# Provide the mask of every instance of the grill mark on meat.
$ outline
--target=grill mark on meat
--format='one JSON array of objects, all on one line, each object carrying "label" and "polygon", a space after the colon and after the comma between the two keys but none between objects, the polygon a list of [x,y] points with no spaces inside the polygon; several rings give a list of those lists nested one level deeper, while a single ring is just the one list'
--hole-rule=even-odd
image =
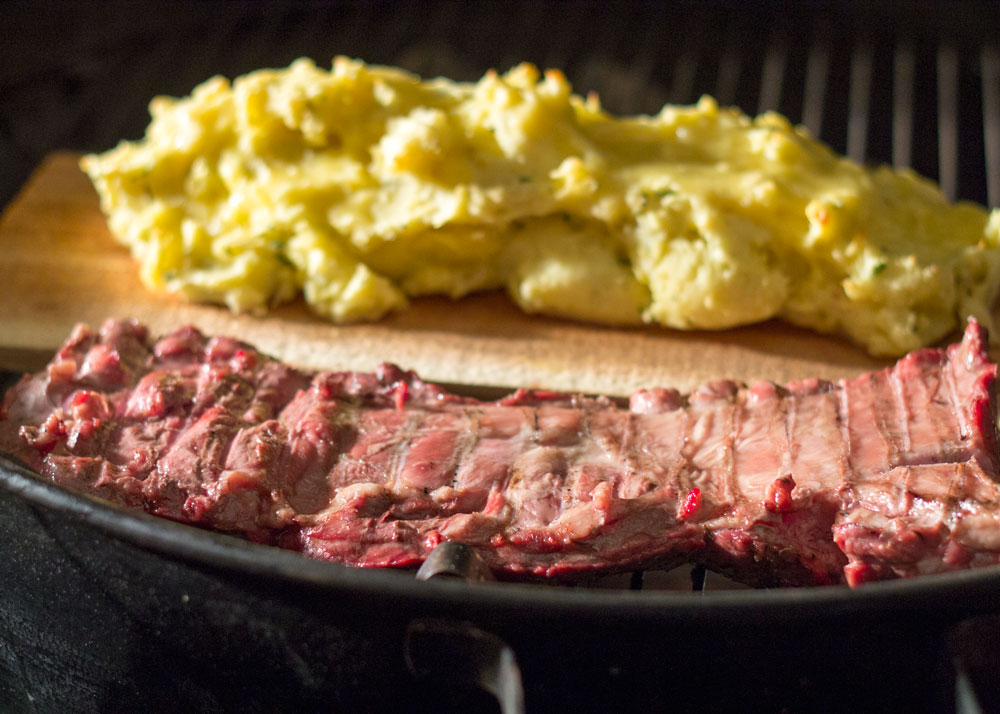
[{"label": "grill mark on meat", "polygon": [[629,469],[627,444],[629,413],[618,410],[586,410],[584,418],[587,425],[588,438],[580,441],[586,446],[581,450],[578,445],[574,450],[576,459],[592,467],[589,472],[590,477],[577,494],[577,500],[587,500],[599,482],[608,481],[614,494],[619,491]]},{"label": "grill mark on meat", "polygon": [[903,387],[898,372],[894,371],[889,373],[889,382],[893,398],[893,402],[900,427],[899,434],[899,450],[904,461],[908,459],[912,453],[912,445],[911,426],[913,419],[908,407],[903,391]]},{"label": "grill mark on meat", "polygon": [[[907,418],[908,450],[905,462],[909,464],[919,463],[938,458],[951,458],[956,452],[950,435],[956,431],[954,410],[951,397],[952,390],[949,384],[932,373],[925,373],[916,378],[905,379],[897,375],[894,380],[898,386]],[[927,444],[937,444],[944,448],[937,451],[927,450]]]},{"label": "grill mark on meat", "polygon": [[[687,462],[681,453],[686,427],[687,414],[681,410],[668,412],[632,414],[631,420],[634,425],[633,455],[636,472],[644,475],[641,487],[634,489],[634,497],[657,490],[662,497],[676,501],[681,490],[680,475]],[[622,497],[630,497],[623,492]]]},{"label": "grill mark on meat", "polygon": [[346,403],[342,408],[349,411],[344,418],[354,427],[344,446],[331,475],[331,487],[338,488],[357,482],[373,482],[385,486],[393,476],[389,465],[392,452],[386,444],[387,439],[396,434],[390,429],[403,423],[407,418],[406,414],[385,410],[362,411],[359,406]]},{"label": "grill mark on meat", "polygon": [[505,408],[489,406],[480,409],[478,413],[478,438],[470,450],[466,461],[458,466],[455,475],[455,490],[475,494],[488,493],[491,486],[496,485],[499,492],[503,492],[509,482],[513,462],[533,433],[534,414],[529,414],[526,407]]},{"label": "grill mark on meat", "polygon": [[519,529],[546,527],[556,522],[565,514],[567,503],[573,501],[564,497],[573,491],[568,473],[573,473],[569,457],[562,451],[552,447],[534,446],[523,451],[512,464],[508,484],[504,490],[508,503],[518,512],[514,522]]},{"label": "grill mark on meat", "polygon": [[656,484],[644,475],[638,465],[639,460],[636,427],[638,415],[632,412],[627,412],[625,418],[621,448],[621,457],[623,461],[623,471],[615,489],[615,496],[620,499],[629,499],[636,498],[656,488]]},{"label": "grill mark on meat", "polygon": [[[531,447],[522,455],[537,463],[533,472],[526,470],[516,462],[510,483],[515,495],[511,502],[514,507],[528,505],[527,520],[518,515],[517,524],[526,531],[520,535],[524,541],[545,549],[551,548],[554,541],[583,537],[588,530],[586,525],[580,524],[578,516],[586,510],[585,502],[589,501],[595,488],[604,477],[602,466],[605,432],[599,425],[596,429],[593,421],[594,411],[588,408],[579,410],[579,439],[561,449],[553,446],[541,446],[542,435],[540,430],[539,409],[535,408],[533,421],[535,426],[530,441]],[[539,531],[551,527],[557,532],[554,537]]]},{"label": "grill mark on meat", "polygon": [[477,409],[470,408],[463,411],[465,426],[460,433],[451,472],[450,487],[455,485],[458,466],[466,460],[475,447],[479,440],[479,432],[481,412]]},{"label": "grill mark on meat", "polygon": [[397,462],[398,468],[395,490],[402,490],[404,486],[426,494],[446,484],[451,478],[452,466],[457,457],[459,425],[455,423],[462,419],[462,412],[431,412],[422,414],[419,422],[413,422],[410,436],[405,447],[405,454],[400,451]]},{"label": "grill mark on meat", "polygon": [[741,499],[742,495],[737,482],[735,468],[735,449],[742,422],[736,418],[741,407],[739,402],[735,402],[728,412],[729,417],[724,458],[726,472],[725,477],[726,490],[725,495],[726,502],[732,504]]},{"label": "grill mark on meat", "polygon": [[841,437],[843,460],[842,469],[843,475],[843,481],[837,489],[842,499],[852,492],[854,482],[858,479],[853,464],[851,441],[851,411],[849,401],[849,393],[844,382],[839,382],[837,391],[838,399],[838,424]]},{"label": "grill mark on meat", "polygon": [[956,379],[953,371],[947,368],[944,373],[944,377],[949,387],[949,390],[952,397],[952,409],[957,419],[959,430],[959,437],[960,441],[964,441],[969,431],[967,423],[966,425],[964,404],[959,401],[959,392]]},{"label": "grill mark on meat", "polygon": [[680,441],[681,447],[676,472],[678,498],[681,498],[692,490],[695,486],[693,475],[696,468],[693,462],[693,456],[698,448],[692,444],[697,418],[696,414],[690,409],[686,409],[682,412],[683,418],[681,425]]},{"label": "grill mark on meat", "polygon": [[387,441],[380,444],[378,451],[384,451],[386,456],[385,465],[387,477],[385,481],[386,488],[391,492],[397,492],[401,490],[408,490],[402,482],[401,472],[410,448],[411,442],[420,425],[425,420],[425,414],[418,410],[413,410],[404,413],[404,418],[401,428],[396,432],[391,432]]},{"label": "grill mark on meat", "polygon": [[795,415],[790,431],[790,439],[795,445],[789,472],[794,475],[798,494],[816,494],[833,492],[845,478],[843,443],[840,432],[838,414],[839,401],[836,394],[828,389],[831,385],[821,384],[811,393],[792,393],[787,399]]},{"label": "grill mark on meat", "polygon": [[889,461],[889,445],[884,434],[879,431],[880,423],[873,403],[877,397],[872,390],[872,380],[866,375],[854,380],[844,380],[841,385],[847,399],[847,417],[850,463],[854,481],[864,480],[869,474],[884,470]]},{"label": "grill mark on meat", "polygon": [[751,500],[749,495],[762,492],[766,485],[788,472],[783,466],[783,456],[786,452],[788,442],[785,416],[786,400],[779,399],[773,384],[758,383],[747,392],[740,406],[740,418],[741,428],[734,446],[734,467],[736,486],[735,490],[739,503]]},{"label": "grill mark on meat", "polygon": [[895,400],[892,396],[892,389],[886,376],[880,373],[873,373],[868,376],[868,386],[872,395],[869,405],[872,410],[877,431],[885,444],[886,454],[885,463],[887,468],[892,468],[900,463],[902,450],[899,445],[896,407]]},{"label": "grill mark on meat", "polygon": [[796,401],[793,395],[789,395],[783,402],[784,427],[786,448],[782,452],[781,474],[789,474],[793,472],[793,465],[797,448],[797,443],[794,437],[797,409]]},{"label": "grill mark on meat", "polygon": [[228,337],[208,339],[187,327],[150,344],[141,325],[111,322],[97,332],[76,329],[45,372],[12,388],[1,408],[0,443],[51,479],[125,505],[363,567],[412,567],[444,538],[470,542],[500,575],[574,578],[593,572],[673,565],[692,559],[756,584],[850,583],[990,564],[1000,560],[1000,497],[996,450],[995,366],[986,359],[981,328],[971,322],[961,345],[910,354],[893,368],[832,384],[810,379],[788,385],[709,383],[687,396],[659,388],[635,394],[627,411],[606,399],[521,390],[490,404],[451,394],[389,364],[372,373],[299,373]]},{"label": "grill mark on meat", "polygon": [[701,504],[697,516],[699,520],[716,516],[731,505],[735,495],[729,491],[727,468],[732,459],[731,426],[735,405],[727,399],[714,398],[699,404],[695,418],[690,424],[690,435],[685,456],[691,467],[682,480],[688,492],[696,488],[700,490]]}]

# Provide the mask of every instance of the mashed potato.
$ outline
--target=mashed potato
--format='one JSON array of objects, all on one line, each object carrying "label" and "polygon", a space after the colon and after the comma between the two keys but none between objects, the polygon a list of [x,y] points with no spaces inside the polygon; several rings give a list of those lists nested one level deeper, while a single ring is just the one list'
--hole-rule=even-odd
[{"label": "mashed potato", "polygon": [[145,139],[81,161],[97,188],[112,231],[137,257],[145,285],[242,311],[260,311],[302,293],[314,311],[336,322],[372,320],[407,304],[407,296],[441,293],[457,298],[473,291],[504,287],[524,310],[610,324],[658,323],[669,327],[721,329],[777,317],[818,330],[846,335],[875,354],[898,354],[943,337],[970,314],[987,323],[1000,281],[1000,213],[946,201],[933,184],[907,171],[865,168],[842,158],[776,113],[751,119],[706,97],[691,107],[666,106],[656,116],[612,117],[595,100],[576,97],[561,73],[521,64],[502,76],[491,72],[474,84],[422,80],[404,72],[337,57],[329,73],[302,59],[283,70],[261,70],[234,80],[210,78],[185,99],[156,98]]}]

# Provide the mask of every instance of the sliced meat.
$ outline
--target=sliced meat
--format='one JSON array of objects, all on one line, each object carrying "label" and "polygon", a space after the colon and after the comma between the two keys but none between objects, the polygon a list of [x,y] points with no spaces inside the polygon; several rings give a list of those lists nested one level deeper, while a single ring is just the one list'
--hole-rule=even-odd
[{"label": "sliced meat", "polygon": [[808,379],[790,384],[714,382],[685,395],[663,387],[639,391],[625,407],[611,399],[521,389],[494,403],[454,395],[388,363],[372,373],[297,371],[232,338],[209,338],[187,326],[152,343],[142,325],[111,320],[96,332],[79,326],[43,373],[24,379],[8,392],[0,410],[0,446],[56,482],[129,507],[360,567],[413,567],[443,540],[459,540],[475,547],[500,577],[577,579],[606,572],[698,562],[755,585],[858,583],[997,563],[1000,558],[1000,516],[994,367],[986,355],[983,330],[971,321],[961,345],[909,354],[894,367],[834,383]]}]

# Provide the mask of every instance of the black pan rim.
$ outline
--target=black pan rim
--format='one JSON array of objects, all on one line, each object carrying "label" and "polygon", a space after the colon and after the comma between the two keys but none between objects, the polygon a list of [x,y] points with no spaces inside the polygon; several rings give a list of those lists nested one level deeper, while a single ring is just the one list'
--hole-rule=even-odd
[{"label": "black pan rim", "polygon": [[552,615],[608,619],[657,618],[693,620],[750,617],[759,624],[761,618],[788,621],[797,617],[840,616],[846,611],[877,610],[881,612],[947,607],[988,608],[991,594],[1000,597],[1000,566],[868,584],[855,589],[837,586],[725,591],[702,594],[681,592],[607,590],[504,583],[469,584],[451,581],[416,581],[409,572],[358,569],[313,559],[296,553],[177,523],[145,513],[131,511],[56,485],[12,459],[0,453],[0,489],[43,510],[46,515],[78,519],[109,536],[172,559],[312,588],[389,599],[405,598],[431,606],[487,607],[496,610],[539,608]]}]

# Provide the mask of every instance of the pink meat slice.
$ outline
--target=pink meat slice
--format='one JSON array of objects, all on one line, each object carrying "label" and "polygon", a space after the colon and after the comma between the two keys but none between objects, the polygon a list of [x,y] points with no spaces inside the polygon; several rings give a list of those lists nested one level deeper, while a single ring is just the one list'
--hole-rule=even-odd
[{"label": "pink meat slice", "polygon": [[46,369],[9,390],[0,409],[0,446],[55,482],[126,507],[362,568],[416,566],[445,539],[472,545],[500,577],[575,579],[611,572],[698,562],[755,585],[849,584],[968,568],[1000,562],[1000,507],[995,400],[996,366],[988,359],[983,328],[971,320],[961,343],[943,350],[927,349],[908,355],[893,367],[833,383],[812,379],[789,384],[713,382],[686,395],[664,388],[641,390],[625,404],[609,399],[521,389],[494,403],[458,396],[387,363],[373,373],[299,371],[231,338],[209,338],[188,326],[153,342],[143,325],[111,319],[97,331],[79,325]]}]

